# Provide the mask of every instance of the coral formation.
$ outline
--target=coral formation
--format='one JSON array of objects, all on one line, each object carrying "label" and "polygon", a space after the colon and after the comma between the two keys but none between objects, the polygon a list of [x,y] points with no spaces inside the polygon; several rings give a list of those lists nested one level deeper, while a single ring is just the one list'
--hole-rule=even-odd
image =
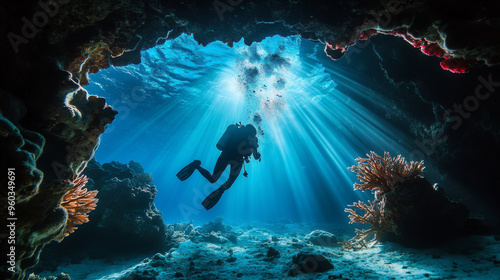
[{"label": "coral formation", "polygon": [[67,223],[64,230],[63,236],[58,240],[61,241],[67,236],[76,230],[78,225],[80,225],[89,221],[88,213],[95,209],[97,205],[98,199],[95,198],[99,191],[88,191],[84,187],[88,181],[87,176],[81,175],[71,182],[74,186],[68,193],[64,195],[61,204],[68,214]]},{"label": "coral formation", "polygon": [[189,240],[196,243],[204,242],[216,244],[224,244],[228,243],[237,244],[238,233],[233,230],[231,226],[223,223],[223,217],[219,217],[214,221],[212,221],[202,226],[194,227],[192,222],[184,224],[182,223],[167,225],[167,242],[169,248],[178,247],[180,243]]},{"label": "coral formation", "polygon": [[71,280],[71,278],[68,274],[64,273],[61,273],[61,275],[54,277],[55,276],[51,276],[47,278],[43,278],[38,276],[34,274],[30,274],[28,278],[28,280]]},{"label": "coral formation", "polygon": [[[393,158],[386,151],[383,158],[372,151],[366,158],[357,158],[358,166],[353,166],[348,169],[356,173],[362,184],[354,183],[354,190],[370,190],[374,193],[375,199],[367,204],[361,201],[348,206],[345,210],[349,215],[350,223],[358,223],[370,225],[371,229],[356,229],[356,236],[350,240],[345,240],[341,243],[345,249],[359,249],[374,245],[379,241],[391,241],[398,242],[404,245],[420,247],[431,246],[443,240],[466,233],[467,229],[467,223],[471,221],[468,217],[468,210],[463,204],[452,202],[440,191],[435,190],[426,179],[420,176],[424,168],[423,162],[405,162],[404,158],[399,155]],[[355,209],[362,210],[362,214],[357,213]],[[372,235],[372,240],[366,240]]]},{"label": "coral formation", "polygon": [[338,247],[339,245],[339,240],[334,234],[321,230],[316,230],[306,235],[304,239],[310,243],[314,245],[328,247]]},{"label": "coral formation", "polygon": [[[135,256],[166,249],[168,245],[166,228],[161,214],[153,203],[157,192],[156,188],[152,183],[153,179],[150,173],[145,173],[141,165],[132,161],[128,164],[113,162],[102,165],[91,159],[82,175],[73,181],[74,187],[65,195],[61,206],[68,210],[68,223],[65,229],[65,235],[70,234],[79,223],[88,221],[60,243],[54,242],[44,247],[43,259],[45,267],[56,266],[58,262],[65,261],[72,259],[77,260],[85,257],[92,258],[116,254]],[[90,235],[93,242],[87,242]],[[91,208],[96,208],[93,210],[87,215]],[[83,189],[84,185],[88,190]],[[99,202],[96,206],[97,198]]]},{"label": "coral formation", "polygon": [[[356,235],[350,240],[345,240],[339,243],[346,249],[356,249],[367,248],[377,243],[380,239],[380,235],[391,230],[391,222],[386,217],[384,213],[384,201],[374,200],[376,201],[368,201],[368,204],[361,201],[355,202],[351,205],[347,206],[353,208],[346,208],[345,212],[349,213],[350,224],[357,223],[370,225],[371,229],[356,229]],[[361,215],[356,212],[355,207],[365,212]],[[367,241],[367,240],[373,233],[373,238]]]},{"label": "coral formation", "polygon": [[405,160],[405,158],[400,155],[393,158],[390,156],[388,152],[384,152],[384,157],[379,156],[375,152],[371,151],[370,154],[367,154],[367,158],[355,158],[358,162],[358,166],[352,166],[348,169],[357,174],[357,178],[362,182],[361,184],[357,183],[354,184],[354,189],[363,191],[366,190],[370,190],[377,194],[382,194],[391,191],[397,183],[414,179],[422,173],[424,169],[423,161],[417,162],[412,161],[408,164]]},{"label": "coral formation", "polygon": [[448,58],[440,63],[441,67],[454,73],[465,73],[469,72],[469,65],[465,59],[461,58]]},{"label": "coral formation", "polygon": [[[105,99],[90,95],[72,80],[69,73],[62,71],[55,61],[40,59],[31,63],[34,68],[26,68],[21,76],[29,77],[29,81],[22,82],[15,87],[0,92],[0,99],[4,101],[0,106],[3,116],[1,123],[3,127],[2,132],[2,167],[16,169],[16,195],[18,199],[15,213],[17,217],[24,217],[16,222],[17,233],[15,274],[4,275],[13,279],[23,279],[25,269],[37,263],[41,251],[45,244],[62,237],[67,221],[68,214],[60,205],[62,198],[74,185],[69,182],[83,170],[99,145],[100,136],[118,113],[106,104]],[[2,264],[2,274],[7,272],[7,268]],[[2,194],[2,200],[7,198],[7,194]],[[2,242],[2,248],[7,243]]]},{"label": "coral formation", "polygon": [[[430,41],[426,38],[419,38],[412,35],[406,27],[398,28],[390,30],[386,30],[378,28],[372,28],[362,31],[359,36],[359,40],[367,40],[373,35],[378,34],[391,35],[403,38],[406,41],[414,47],[419,48],[421,52],[429,56],[434,56],[446,59],[440,62],[441,68],[454,73],[465,73],[469,72],[471,63],[462,57],[454,57],[458,55],[445,47],[445,39],[440,38],[438,42]],[[329,57],[335,60],[339,59],[347,50],[348,46],[336,48],[328,43],[325,51]],[[342,53],[339,55],[335,55],[338,49]]]}]

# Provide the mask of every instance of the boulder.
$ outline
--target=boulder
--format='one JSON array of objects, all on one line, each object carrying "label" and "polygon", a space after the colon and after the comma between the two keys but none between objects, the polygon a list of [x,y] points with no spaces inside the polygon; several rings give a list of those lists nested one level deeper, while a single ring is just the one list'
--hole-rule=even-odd
[{"label": "boulder", "polygon": [[337,247],[341,245],[339,243],[340,241],[336,236],[331,233],[321,230],[316,230],[312,232],[305,236],[305,240],[310,243],[314,245],[328,247]]},{"label": "boulder", "polygon": [[385,198],[385,216],[394,223],[395,229],[391,232],[383,234],[381,240],[396,242],[409,247],[426,247],[435,245],[459,235],[466,233],[466,229],[469,219],[469,212],[465,205],[456,202],[450,201],[442,191],[435,190],[431,184],[424,178],[419,178],[409,181],[405,181],[395,186],[393,191],[384,194]]},{"label": "boulder", "polygon": [[329,270],[334,268],[333,264],[325,257],[319,253],[309,252],[300,252],[293,257],[293,261],[292,268],[288,272],[288,276],[296,276],[302,273],[310,273],[325,272]]},{"label": "boulder", "polygon": [[271,261],[275,259],[280,258],[280,253],[275,248],[271,247],[268,250],[267,254],[267,258],[264,259],[267,261]]},{"label": "boulder", "polygon": [[72,234],[67,237],[60,243],[52,243],[45,247],[41,266],[51,266],[47,261],[57,266],[57,261],[62,258],[76,261],[83,258],[97,258],[106,257],[115,254],[135,256],[139,254],[147,254],[169,249],[166,237],[166,227],[163,221],[162,215],[153,202],[157,192],[156,186],[143,180],[138,180],[142,174],[150,173],[135,173],[142,170],[138,163],[133,163],[135,170],[131,169],[128,165],[116,162],[101,165],[94,160],[90,160],[84,173],[91,179],[86,187],[90,190],[98,190],[97,198],[99,199],[96,209],[90,213],[88,223],[83,224]]}]

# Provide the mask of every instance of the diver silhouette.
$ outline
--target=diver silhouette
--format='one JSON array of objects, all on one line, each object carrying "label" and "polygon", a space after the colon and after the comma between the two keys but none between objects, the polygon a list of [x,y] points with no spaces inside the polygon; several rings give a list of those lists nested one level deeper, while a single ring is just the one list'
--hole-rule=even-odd
[{"label": "diver silhouette", "polygon": [[[177,176],[182,182],[192,175],[195,169],[199,171],[210,183],[215,183],[220,177],[229,164],[230,166],[230,175],[226,182],[208,196],[202,203],[205,209],[209,210],[216,205],[225,190],[229,189],[238,177],[245,162],[249,163],[252,153],[255,159],[261,161],[261,155],[257,150],[258,146],[257,132],[255,127],[251,124],[244,125],[239,123],[229,125],[226,130],[217,143],[216,148],[222,151],[216,163],[214,170],[212,174],[207,170],[201,167],[201,161],[195,160],[177,173]],[[246,169],[243,175],[247,177]]]}]

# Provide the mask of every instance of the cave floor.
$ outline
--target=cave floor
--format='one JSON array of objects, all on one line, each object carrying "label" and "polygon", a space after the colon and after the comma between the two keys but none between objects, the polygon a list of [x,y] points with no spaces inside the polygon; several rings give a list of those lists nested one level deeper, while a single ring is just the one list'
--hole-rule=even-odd
[{"label": "cave floor", "polygon": [[[292,258],[299,252],[312,252],[323,255],[333,264],[333,269],[319,273],[299,273],[295,279],[500,279],[500,238],[492,236],[472,236],[455,240],[439,248],[425,249],[412,249],[389,243],[358,251],[345,251],[338,247],[324,247],[311,244],[304,240],[305,235],[319,228],[302,224],[282,223],[232,226],[232,230],[238,234],[237,243],[227,242],[220,244],[208,242],[195,242],[188,240],[180,243],[178,247],[144,259],[114,260],[86,260],[78,264],[60,265],[56,273],[68,273],[72,279],[83,280],[172,279],[289,279],[288,273],[293,266]],[[326,229],[338,236],[348,236],[351,228],[336,229],[332,228]],[[271,246],[281,254],[276,258],[268,258],[267,254]],[[54,272],[40,274],[42,276],[54,275]]]}]

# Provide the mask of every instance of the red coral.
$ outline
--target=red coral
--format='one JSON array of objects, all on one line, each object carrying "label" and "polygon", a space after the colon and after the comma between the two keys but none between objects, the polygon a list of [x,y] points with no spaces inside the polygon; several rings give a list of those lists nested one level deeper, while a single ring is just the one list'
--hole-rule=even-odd
[{"label": "red coral", "polygon": [[366,40],[368,39],[373,35],[379,32],[375,29],[369,29],[364,31],[360,34],[359,40]]},{"label": "red coral", "polygon": [[470,68],[469,64],[465,59],[461,58],[448,58],[440,63],[441,67],[446,70],[450,71],[454,73],[468,73]]},{"label": "red coral", "polygon": [[440,47],[438,43],[431,43],[421,47],[421,51],[425,54],[430,56],[434,55],[438,57],[442,57],[445,55],[445,51]]}]

